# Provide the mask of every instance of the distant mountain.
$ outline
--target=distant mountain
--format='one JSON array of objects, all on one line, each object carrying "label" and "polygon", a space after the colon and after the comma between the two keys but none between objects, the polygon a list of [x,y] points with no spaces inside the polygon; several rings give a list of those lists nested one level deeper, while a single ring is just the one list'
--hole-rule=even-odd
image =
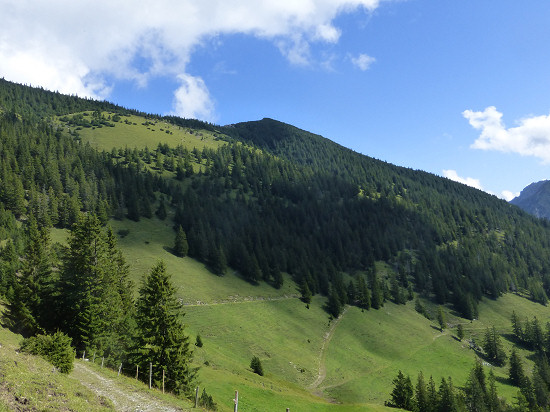
[{"label": "distant mountain", "polygon": [[550,219],[550,180],[545,180],[530,184],[521,192],[519,196],[513,199],[510,203],[511,203],[521,208],[536,217]]}]

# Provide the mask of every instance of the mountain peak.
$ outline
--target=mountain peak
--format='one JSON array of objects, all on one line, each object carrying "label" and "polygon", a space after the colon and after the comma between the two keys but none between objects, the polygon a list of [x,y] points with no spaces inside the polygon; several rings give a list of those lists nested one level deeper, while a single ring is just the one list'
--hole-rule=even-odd
[{"label": "mountain peak", "polygon": [[511,200],[511,203],[521,208],[536,217],[550,219],[550,180],[544,180],[542,181],[536,182],[529,185],[522,190],[519,196]]}]

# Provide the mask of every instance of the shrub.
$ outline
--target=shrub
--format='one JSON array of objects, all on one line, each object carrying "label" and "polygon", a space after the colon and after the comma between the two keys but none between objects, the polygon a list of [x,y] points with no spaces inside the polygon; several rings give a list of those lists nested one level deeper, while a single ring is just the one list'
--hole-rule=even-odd
[{"label": "shrub", "polygon": [[208,395],[205,389],[203,389],[203,391],[199,399],[199,406],[211,411],[217,411],[217,406],[215,402],[213,400],[212,396]]},{"label": "shrub", "polygon": [[39,335],[25,339],[21,345],[21,351],[34,355],[38,355],[44,357],[62,373],[69,373],[73,370],[74,353],[71,344],[71,338],[63,333],[59,331],[52,335]]},{"label": "shrub", "polygon": [[196,337],[196,341],[195,346],[199,347],[199,348],[203,346],[203,343],[201,338],[199,334]]},{"label": "shrub", "polygon": [[260,359],[256,356],[254,356],[251,361],[250,366],[253,372],[261,376],[265,375],[264,374]]}]

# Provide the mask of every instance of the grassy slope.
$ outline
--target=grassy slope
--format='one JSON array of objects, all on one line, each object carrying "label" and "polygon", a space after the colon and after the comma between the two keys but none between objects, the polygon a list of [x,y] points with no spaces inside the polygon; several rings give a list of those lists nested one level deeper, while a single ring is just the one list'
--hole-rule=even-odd
[{"label": "grassy slope", "polygon": [[[89,143],[100,150],[110,150],[114,147],[119,148],[127,147],[132,148],[136,147],[140,149],[147,147],[152,150],[156,149],[158,143],[167,144],[172,147],[182,145],[190,151],[194,148],[201,149],[204,147],[215,149],[224,144],[214,133],[204,130],[194,130],[172,125],[163,121],[154,120],[152,124],[143,125],[147,120],[143,117],[130,115],[128,116],[121,116],[121,122],[114,123],[115,127],[110,127],[104,126],[100,128],[81,128],[78,132],[84,141]],[[103,114],[107,117],[110,113],[104,112]],[[125,123],[124,120],[128,120],[129,124]],[[116,138],[112,137],[116,134]]]},{"label": "grassy slope", "polygon": [[[405,306],[387,304],[382,310],[362,312],[356,308],[349,308],[337,327],[325,353],[326,376],[314,395],[306,388],[316,379],[323,338],[328,329],[328,318],[321,308],[325,300],[317,296],[308,311],[297,298],[296,285],[287,277],[281,291],[264,284],[254,286],[242,281],[236,274],[230,273],[221,278],[211,274],[203,265],[189,258],[177,258],[169,252],[175,236],[169,220],[143,219],[138,223],[126,220],[110,222],[116,232],[125,229],[130,233],[118,241],[130,265],[133,280],[139,285],[142,276],[161,258],[165,261],[186,307],[186,321],[191,338],[200,333],[205,347],[196,349],[195,360],[201,366],[200,377],[201,383],[219,404],[221,410],[232,410],[234,390],[240,391],[240,405],[243,410],[312,410],[385,410],[382,403],[389,398],[392,380],[400,368],[414,379],[421,369],[427,378],[432,374],[437,385],[442,377],[452,376],[455,386],[463,386],[476,354],[465,344],[453,338],[454,328],[441,333],[434,324],[416,313],[411,302]],[[480,319],[472,322],[448,315],[448,325],[455,327],[458,322],[463,323],[467,338],[473,337],[480,343],[486,328],[494,325],[503,333],[509,333],[512,309],[523,316],[536,316],[545,324],[550,314],[547,308],[513,295],[507,295],[496,301],[486,300],[480,304]],[[80,131],[83,138],[103,149],[115,147],[133,146],[155,148],[158,141],[176,145],[187,138],[190,145],[198,143],[209,144],[209,139],[195,135],[183,136],[161,134],[159,125],[154,132],[141,125],[142,118],[131,119],[137,126],[117,123],[115,128],[87,129]],[[499,393],[511,401],[518,390],[506,384],[507,367],[494,369],[499,381]],[[267,376],[260,377],[252,373],[248,367],[252,355],[260,356]],[[52,240],[63,241],[67,232],[55,230],[52,235]],[[524,360],[528,370],[533,366],[531,360]],[[512,344],[504,339],[505,348],[508,352]],[[221,144],[212,135],[211,144]],[[163,140],[175,136],[175,141]],[[117,139],[111,137],[116,129]],[[524,359],[529,353],[521,351]]]},{"label": "grassy slope", "polygon": [[53,372],[50,364],[41,358],[17,352],[22,337],[0,327],[0,386],[0,411],[15,410],[66,411],[72,410],[81,411],[91,410],[98,411],[114,411],[113,407],[110,401],[100,398],[71,377],[57,372]]},{"label": "grassy slope", "polygon": [[[130,265],[133,279],[137,283],[158,259],[164,259],[185,304],[185,321],[192,339],[200,333],[205,347],[196,349],[195,362],[201,366],[200,382],[220,405],[221,410],[231,410],[234,390],[240,390],[240,405],[247,410],[283,409],[288,407],[292,410],[322,409],[339,410],[330,400],[342,403],[341,410],[384,410],[383,402],[388,399],[392,381],[399,369],[414,379],[421,369],[426,377],[433,376],[438,385],[441,377],[451,376],[456,386],[463,386],[476,355],[465,342],[459,342],[454,338],[456,323],[463,323],[467,338],[472,337],[481,342],[485,328],[495,325],[501,333],[509,333],[511,310],[530,318],[537,316],[544,324],[550,317],[549,309],[509,293],[496,301],[485,299],[480,306],[480,318],[472,322],[456,317],[449,311],[447,320],[450,328],[441,333],[433,322],[416,313],[412,301],[405,306],[388,303],[382,309],[363,312],[353,307],[349,308],[336,329],[326,353],[326,378],[314,392],[323,396],[316,396],[306,389],[316,379],[323,338],[329,327],[328,316],[321,308],[325,301],[321,296],[315,298],[309,310],[297,299],[296,285],[287,277],[281,291],[264,284],[250,285],[231,272],[221,278],[212,274],[200,263],[189,258],[177,258],[168,251],[174,236],[170,222],[153,218],[135,222],[127,220],[110,222],[116,232],[122,228],[131,232],[118,241]],[[499,393],[511,402],[518,390],[506,384],[507,367],[493,369],[499,380]],[[260,356],[267,376],[259,377],[248,370],[252,355]],[[51,239],[62,241],[67,232],[55,230]],[[532,369],[532,361],[524,360],[527,369]],[[512,343],[502,339],[508,352]],[[525,359],[529,352],[520,351]]]}]

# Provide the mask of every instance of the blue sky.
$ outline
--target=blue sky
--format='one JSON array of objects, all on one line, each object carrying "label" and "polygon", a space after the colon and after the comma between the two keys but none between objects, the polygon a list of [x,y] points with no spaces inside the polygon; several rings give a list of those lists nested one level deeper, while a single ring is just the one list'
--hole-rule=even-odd
[{"label": "blue sky", "polygon": [[531,182],[547,179],[550,171],[550,1],[429,0],[223,0],[159,0],[151,2],[0,0],[0,11],[4,17],[0,33],[0,75],[6,79],[68,93],[107,99],[116,103],[148,112],[195,117],[222,125],[270,117],[322,135],[356,151],[395,164],[423,170],[463,182],[508,199]]}]

